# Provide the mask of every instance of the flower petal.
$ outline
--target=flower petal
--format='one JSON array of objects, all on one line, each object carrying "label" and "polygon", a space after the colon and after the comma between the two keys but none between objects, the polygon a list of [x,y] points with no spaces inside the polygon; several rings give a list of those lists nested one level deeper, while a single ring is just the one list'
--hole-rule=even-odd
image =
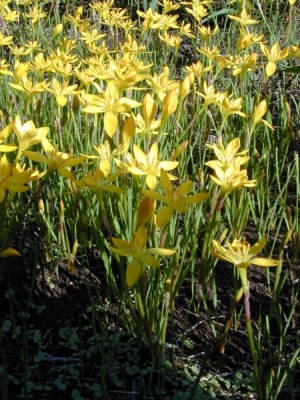
[{"label": "flower petal", "polygon": [[126,282],[129,287],[132,287],[138,280],[142,272],[142,263],[141,261],[137,259],[133,259],[128,265],[126,271]]},{"label": "flower petal", "polygon": [[272,259],[264,258],[252,258],[250,262],[255,265],[257,266],[264,267],[275,267],[279,265],[281,261]]}]

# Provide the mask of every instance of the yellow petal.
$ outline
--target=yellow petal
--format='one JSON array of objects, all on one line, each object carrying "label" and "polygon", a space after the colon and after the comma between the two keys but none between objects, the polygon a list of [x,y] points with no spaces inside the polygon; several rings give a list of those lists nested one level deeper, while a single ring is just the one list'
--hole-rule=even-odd
[{"label": "yellow petal", "polygon": [[104,126],[108,135],[112,138],[117,130],[118,122],[117,116],[111,112],[107,112],[104,116]]},{"label": "yellow petal", "polygon": [[63,107],[67,104],[67,98],[64,96],[56,96],[56,100],[59,105]]},{"label": "yellow petal", "polygon": [[162,256],[170,256],[176,253],[176,250],[161,248],[150,248],[145,251],[148,253],[149,253]]},{"label": "yellow petal", "polygon": [[264,267],[274,267],[279,265],[281,261],[272,259],[264,258],[254,258],[252,259],[251,260],[251,264],[253,264],[257,266]]},{"label": "yellow petal", "polygon": [[263,100],[255,107],[253,115],[253,123],[256,124],[260,121],[265,114],[267,110],[267,104],[266,100]]},{"label": "yellow petal", "polygon": [[100,113],[104,112],[104,111],[102,107],[95,106],[91,105],[93,106],[88,106],[86,107],[82,110],[83,112],[95,114],[96,113]]},{"label": "yellow petal", "polygon": [[276,64],[273,62],[268,62],[266,68],[266,73],[268,77],[272,76],[275,73],[276,69]]},{"label": "yellow petal", "polygon": [[167,225],[170,221],[174,213],[174,211],[172,208],[165,206],[157,213],[156,218],[156,224],[159,228],[160,227]]},{"label": "yellow petal", "polygon": [[144,97],[142,104],[142,112],[144,120],[149,122],[153,120],[155,113],[157,108],[154,100],[150,94],[148,92]]},{"label": "yellow petal", "polygon": [[129,287],[132,287],[138,280],[142,272],[142,263],[140,260],[134,259],[128,264],[126,271],[126,282]]},{"label": "yellow petal", "polygon": [[5,249],[7,250],[0,251],[0,258],[10,257],[14,257],[16,256],[21,257],[21,254],[16,250],[10,247],[10,248]]},{"label": "yellow petal", "polygon": [[30,151],[23,151],[23,154],[30,159],[34,161],[43,163],[47,163],[48,160],[46,156],[42,154],[36,152]]},{"label": "yellow petal", "polygon": [[146,198],[143,198],[139,205],[137,215],[138,224],[140,225],[144,225],[151,217],[153,214],[155,209],[154,204],[154,202],[148,197],[144,197]]},{"label": "yellow petal", "polygon": [[168,175],[162,167],[160,173],[161,181],[161,185],[164,192],[167,196],[168,197],[172,192],[172,185]]},{"label": "yellow petal", "polygon": [[149,188],[150,189],[154,189],[157,185],[157,177],[154,175],[147,175],[146,179],[146,183]]},{"label": "yellow petal", "polygon": [[122,136],[124,141],[128,139],[131,139],[134,135],[136,130],[136,126],[135,119],[132,117],[134,116],[130,116],[125,122],[122,129]]}]

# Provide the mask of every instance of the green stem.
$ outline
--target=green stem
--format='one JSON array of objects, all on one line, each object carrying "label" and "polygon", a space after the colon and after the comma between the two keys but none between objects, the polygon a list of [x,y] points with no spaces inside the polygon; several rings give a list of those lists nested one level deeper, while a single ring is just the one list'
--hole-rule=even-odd
[{"label": "green stem", "polygon": [[[246,326],[248,337],[252,362],[253,367],[254,371],[254,375],[256,383],[258,394],[260,400],[264,400],[263,392],[261,387],[261,383],[260,379],[258,366],[254,340],[251,322],[250,303],[249,299],[250,297],[250,291],[248,281],[246,285],[245,284],[244,280],[241,276],[244,292],[244,300],[246,320]],[[246,273],[247,269],[243,269]],[[239,269],[239,271],[242,270],[242,269]]]}]

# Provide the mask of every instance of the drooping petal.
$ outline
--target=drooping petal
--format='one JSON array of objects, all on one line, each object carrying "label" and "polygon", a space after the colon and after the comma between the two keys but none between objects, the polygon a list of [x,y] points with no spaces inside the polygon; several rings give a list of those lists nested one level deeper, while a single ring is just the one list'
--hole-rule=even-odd
[{"label": "drooping petal", "polygon": [[276,64],[273,62],[268,62],[266,68],[266,73],[268,77],[272,76],[275,73],[276,69]]},{"label": "drooping petal", "polygon": [[163,168],[161,168],[160,173],[161,181],[161,185],[164,192],[167,196],[169,198],[171,197],[172,191],[172,185],[168,175]]},{"label": "drooping petal", "polygon": [[156,224],[159,228],[160,227],[167,225],[170,221],[174,213],[174,211],[171,207],[165,206],[167,207],[164,207],[157,213],[156,218]]},{"label": "drooping petal", "polygon": [[57,170],[64,178],[73,180],[75,179],[73,174],[68,169],[64,167],[59,167]]},{"label": "drooping petal", "polygon": [[132,287],[138,280],[142,272],[142,263],[140,260],[134,259],[128,264],[126,271],[126,282],[129,287]]},{"label": "drooping petal", "polygon": [[113,137],[116,132],[118,124],[118,120],[117,115],[111,112],[106,112],[104,116],[104,126],[108,135],[111,137]]},{"label": "drooping petal", "polygon": [[62,96],[56,96],[56,100],[59,105],[63,107],[67,104],[67,98],[65,96],[61,95]]},{"label": "drooping petal", "polygon": [[151,267],[159,267],[160,263],[160,261],[153,256],[147,253],[149,249],[147,249],[144,253],[141,258],[143,262],[147,265]]},{"label": "drooping petal", "polygon": [[135,234],[135,242],[138,248],[142,250],[145,246],[147,241],[147,231],[144,225],[140,225],[138,229]]},{"label": "drooping petal", "polygon": [[154,201],[149,197],[144,197],[141,201],[138,208],[137,215],[138,224],[144,225],[151,217],[153,214],[155,210],[155,208]]},{"label": "drooping petal", "polygon": [[156,176],[151,174],[152,175],[147,175],[146,179],[146,183],[149,188],[150,189],[154,189],[157,185],[157,178]]}]

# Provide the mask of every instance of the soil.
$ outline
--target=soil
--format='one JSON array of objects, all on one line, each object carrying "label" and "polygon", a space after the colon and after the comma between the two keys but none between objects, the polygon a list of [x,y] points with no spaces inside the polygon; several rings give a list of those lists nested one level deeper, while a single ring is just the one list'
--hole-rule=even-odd
[{"label": "soil", "polygon": [[[135,341],[127,333],[118,314],[118,302],[106,302],[109,295],[104,271],[95,250],[89,253],[90,271],[77,264],[73,273],[62,260],[54,267],[45,263],[41,265],[34,264],[28,248],[28,258],[6,260],[2,264],[0,290],[4,295],[1,299],[1,326],[6,321],[15,319],[15,326],[19,328],[3,334],[7,340],[1,339],[2,364],[12,381],[7,384],[7,399],[26,398],[22,389],[22,381],[27,379],[32,387],[27,398],[40,399],[73,399],[78,390],[83,399],[103,398],[91,389],[101,378],[101,370],[105,375],[105,383],[110,399],[149,398],[143,396],[141,378],[134,370],[143,371],[145,382],[150,379],[150,393],[158,384],[159,374],[155,373],[162,368],[166,368],[165,363],[172,360],[176,369],[168,368],[164,385],[165,398],[192,398],[188,397],[172,397],[176,392],[184,393],[185,386],[198,378],[191,374],[191,382],[186,382],[186,370],[193,367],[200,371],[199,377],[203,382],[216,379],[215,396],[204,398],[257,398],[253,389],[252,396],[245,397],[253,383],[251,362],[242,304],[237,305],[237,322],[229,330],[224,354],[220,354],[220,344],[229,314],[233,295],[231,266],[219,263],[215,269],[218,305],[213,305],[212,288],[206,287],[206,301],[208,313],[202,301],[199,310],[191,309],[192,287],[190,280],[186,279],[175,302],[174,319],[170,321],[166,347],[160,354],[160,365],[155,365],[151,380],[146,373],[151,369],[150,352],[143,346],[137,346]],[[258,315],[267,316],[274,312],[274,302],[270,296],[264,271],[258,268],[250,270],[251,292],[251,308],[254,332],[257,333],[256,326]],[[288,317],[291,304],[298,289],[299,260],[298,259],[278,299],[282,315]],[[277,355],[280,335],[276,321],[271,318],[271,349],[268,350],[265,339],[262,354],[264,361],[261,374],[276,373],[276,357],[268,358],[268,354]],[[287,331],[291,338],[295,337],[299,328],[299,304],[298,302]],[[248,386],[227,390],[226,381],[233,382],[238,373],[242,373],[244,382],[248,381]],[[294,372],[295,393],[300,393],[300,365]],[[296,341],[291,339],[284,351],[291,356],[295,350]],[[93,321],[92,314],[89,309],[92,305],[101,309],[97,315],[102,321]],[[283,390],[280,399],[289,399]],[[101,358],[103,349],[108,353]],[[185,369],[184,382],[181,369]],[[23,374],[26,370],[30,371],[28,376]],[[285,262],[283,274],[288,266]],[[197,285],[195,303],[197,303]]]}]

